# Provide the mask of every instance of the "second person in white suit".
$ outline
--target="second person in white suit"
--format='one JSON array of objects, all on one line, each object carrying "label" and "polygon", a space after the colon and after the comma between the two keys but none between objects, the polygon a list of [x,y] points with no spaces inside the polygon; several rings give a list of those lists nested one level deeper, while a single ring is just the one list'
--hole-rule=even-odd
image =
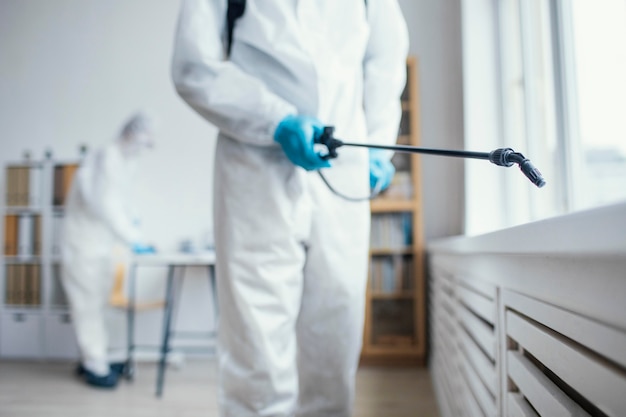
[{"label": "second person in white suit", "polygon": [[109,347],[105,314],[114,280],[113,252],[116,245],[122,244],[139,253],[149,251],[149,247],[144,244],[132,208],[132,187],[138,159],[145,151],[153,146],[153,124],[146,115],[140,113],[130,118],[125,124],[117,138],[106,146],[88,155],[77,170],[65,203],[65,216],[62,239],[63,284],[69,303],[82,360],[76,372],[90,385],[103,388],[112,388],[116,386],[122,367],[121,363],[110,365],[107,351]]}]

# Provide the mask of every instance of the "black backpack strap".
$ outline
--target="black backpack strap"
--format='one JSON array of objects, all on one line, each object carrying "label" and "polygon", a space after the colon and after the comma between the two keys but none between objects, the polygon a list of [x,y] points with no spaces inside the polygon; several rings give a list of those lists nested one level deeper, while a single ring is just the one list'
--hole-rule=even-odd
[{"label": "black backpack strap", "polygon": [[236,20],[240,18],[244,13],[246,5],[246,0],[228,0],[227,19],[227,56],[229,56],[231,50],[233,33],[234,27]]}]

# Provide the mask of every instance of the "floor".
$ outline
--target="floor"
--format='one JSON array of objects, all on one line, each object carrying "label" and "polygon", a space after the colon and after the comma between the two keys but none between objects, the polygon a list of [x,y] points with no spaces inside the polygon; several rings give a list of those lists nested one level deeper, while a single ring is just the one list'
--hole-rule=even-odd
[{"label": "floor", "polygon": [[[89,388],[71,375],[72,365],[65,363],[38,363],[0,362],[0,417],[204,417],[217,416],[215,393],[216,387],[216,375],[214,361],[188,361],[178,368],[171,367],[167,373],[163,399],[158,399],[154,396],[156,372],[155,364],[139,364],[134,383],[124,381],[115,391],[102,391]],[[423,368],[405,369],[364,368],[359,370],[357,378],[357,397],[354,417],[439,417],[428,370]]]}]

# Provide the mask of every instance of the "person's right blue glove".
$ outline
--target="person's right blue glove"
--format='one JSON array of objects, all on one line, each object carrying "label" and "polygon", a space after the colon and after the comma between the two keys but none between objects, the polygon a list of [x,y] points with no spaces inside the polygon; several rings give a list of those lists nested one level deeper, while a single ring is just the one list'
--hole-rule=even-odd
[{"label": "person's right blue glove", "polygon": [[318,120],[312,117],[291,115],[284,118],[279,124],[274,134],[274,140],[280,144],[287,157],[292,163],[310,171],[330,167],[329,161],[322,159],[320,155],[314,149],[314,140],[323,133],[323,124]]},{"label": "person's right blue glove", "polygon": [[147,245],[140,243],[134,243],[131,245],[133,253],[138,254],[152,254],[156,253],[155,247],[151,245]]}]

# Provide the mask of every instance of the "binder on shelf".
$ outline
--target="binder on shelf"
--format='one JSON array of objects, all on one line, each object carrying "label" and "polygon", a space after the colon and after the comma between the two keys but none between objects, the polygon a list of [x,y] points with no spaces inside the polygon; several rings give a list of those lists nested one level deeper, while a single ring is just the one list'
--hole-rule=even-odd
[{"label": "binder on shelf", "polygon": [[41,197],[41,179],[42,171],[39,166],[34,166],[29,168],[28,196],[28,201],[27,205],[32,207],[34,206],[38,206],[42,204]]},{"label": "binder on shelf", "polygon": [[22,177],[22,171],[21,167],[12,167],[14,173],[13,184],[14,182],[13,199],[13,206],[20,206],[21,204],[22,186],[23,182]]},{"label": "binder on shelf", "polygon": [[16,256],[18,253],[18,215],[5,215],[5,226],[4,231],[5,237],[4,254],[7,256]]},{"label": "binder on shelf", "polygon": [[16,206],[16,187],[17,175],[15,167],[8,167],[6,170],[6,202],[7,206]]},{"label": "binder on shelf", "polygon": [[29,172],[29,166],[12,166],[7,168],[6,172],[7,174],[7,206],[15,207],[20,206],[28,206]]},{"label": "binder on shelf", "polygon": [[69,305],[62,283],[61,270],[61,264],[55,263],[52,267],[52,272],[53,276],[52,283],[52,291],[50,299],[51,305],[54,307],[68,307]]},{"label": "binder on shelf", "polygon": [[19,192],[19,199],[18,206],[28,206],[29,202],[29,194],[30,172],[30,168],[27,166],[23,166],[19,168],[21,173],[20,178],[21,180]]},{"label": "binder on shelf", "polygon": [[78,168],[78,164],[70,164],[64,166],[63,189],[63,201],[66,198],[70,190],[75,173]]},{"label": "binder on shelf", "polygon": [[9,166],[6,170],[6,205],[9,207],[29,207],[41,205],[41,182],[42,170],[41,166],[35,165],[26,165],[24,166]]},{"label": "binder on shelf", "polygon": [[35,229],[34,220],[34,216],[27,214],[20,214],[18,217],[18,242],[17,255],[22,257],[31,256],[34,254],[34,227]]},{"label": "binder on shelf", "polygon": [[56,165],[54,168],[53,206],[63,206],[66,198],[71,186],[75,172],[78,168],[79,164],[69,164],[65,165]]},{"label": "binder on shelf", "polygon": [[13,304],[20,305],[24,305],[26,297],[26,265],[22,264],[15,264],[16,272],[15,276],[16,282],[16,289],[17,287],[15,303]]},{"label": "binder on shelf", "polygon": [[61,254],[61,236],[64,218],[63,216],[55,215],[52,219],[52,244],[51,251],[53,256],[57,256]]},{"label": "binder on shelf", "polygon": [[29,264],[31,265],[26,265],[27,269],[28,295],[28,299],[26,300],[26,304],[36,306],[41,304],[40,299],[41,284],[40,265],[38,264]]},{"label": "binder on shelf", "polygon": [[16,297],[15,292],[16,292],[15,271],[15,265],[11,264],[5,264],[5,292],[4,296],[5,304],[9,305],[13,304]]},{"label": "binder on shelf", "polygon": [[33,255],[37,256],[41,256],[42,244],[42,223],[40,214],[33,216],[34,227],[33,236]]},{"label": "binder on shelf", "polygon": [[28,264],[22,265],[24,269],[24,273],[23,280],[24,290],[22,302],[23,305],[33,305],[33,284],[32,269],[32,265]]},{"label": "binder on shelf", "polygon": [[53,206],[61,206],[63,203],[63,165],[58,165],[54,167],[53,182]]}]

